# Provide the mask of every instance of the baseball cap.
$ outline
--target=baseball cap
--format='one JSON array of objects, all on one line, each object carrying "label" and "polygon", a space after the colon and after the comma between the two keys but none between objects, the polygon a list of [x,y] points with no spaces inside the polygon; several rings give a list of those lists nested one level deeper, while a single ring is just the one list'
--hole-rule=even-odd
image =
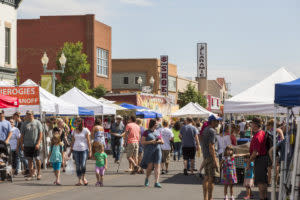
[{"label": "baseball cap", "polygon": [[221,121],[222,119],[222,118],[212,114],[212,115],[209,116],[208,121]]},{"label": "baseball cap", "polygon": [[122,119],[124,118],[120,115],[118,115],[117,114],[116,119]]}]

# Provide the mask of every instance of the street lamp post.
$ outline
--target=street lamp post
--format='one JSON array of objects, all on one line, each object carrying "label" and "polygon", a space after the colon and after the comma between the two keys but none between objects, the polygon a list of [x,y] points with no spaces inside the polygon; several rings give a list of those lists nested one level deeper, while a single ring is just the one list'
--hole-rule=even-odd
[{"label": "street lamp post", "polygon": [[143,81],[140,75],[137,81],[138,84],[141,91],[142,81],[143,83]]},{"label": "street lamp post", "polygon": [[56,78],[55,74],[58,73],[64,73],[65,65],[67,60],[63,52],[62,53],[60,59],[59,57],[59,61],[61,65],[61,68],[63,69],[59,70],[49,70],[47,69],[47,65],[49,61],[49,58],[47,56],[46,52],[45,52],[41,60],[43,65],[44,71],[44,73],[52,73],[52,94],[55,95],[55,84]]},{"label": "street lamp post", "polygon": [[155,80],[153,77],[153,76],[151,76],[149,81],[151,86],[151,90],[153,93],[153,89]]}]

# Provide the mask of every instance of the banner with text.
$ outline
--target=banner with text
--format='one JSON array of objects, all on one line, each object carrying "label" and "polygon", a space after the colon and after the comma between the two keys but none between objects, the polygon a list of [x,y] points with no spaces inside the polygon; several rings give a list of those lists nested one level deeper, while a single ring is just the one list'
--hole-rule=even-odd
[{"label": "banner with text", "polygon": [[160,60],[161,69],[160,72],[161,77],[160,77],[161,93],[163,95],[168,95],[168,56],[166,55],[161,55]]},{"label": "banner with text", "polygon": [[207,76],[207,44],[205,43],[198,43],[197,46],[197,77],[202,78],[206,78]]},{"label": "banner with text", "polygon": [[0,94],[9,96],[16,97],[19,99],[19,105],[38,105],[40,104],[39,99],[39,87],[37,86],[20,86],[16,87],[0,87]]}]

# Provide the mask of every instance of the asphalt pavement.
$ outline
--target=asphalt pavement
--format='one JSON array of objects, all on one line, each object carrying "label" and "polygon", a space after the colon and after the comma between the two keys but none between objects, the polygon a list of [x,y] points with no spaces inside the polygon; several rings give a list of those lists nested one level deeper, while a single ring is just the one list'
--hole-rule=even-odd
[{"label": "asphalt pavement", "polygon": [[[118,165],[113,163],[111,156],[109,155],[108,169],[104,178],[104,187],[95,187],[96,177],[95,179],[94,167],[95,161],[89,159],[87,166],[87,178],[89,182],[88,186],[74,186],[77,180],[76,175],[70,175],[63,173],[61,179],[62,186],[53,186],[54,176],[52,169],[42,170],[42,180],[25,181],[25,178],[21,175],[14,177],[13,182],[4,182],[0,183],[0,200],[45,200],[64,199],[81,200],[104,199],[140,200],[167,199],[183,200],[187,198],[190,200],[199,200],[203,199],[201,180],[198,176],[193,175],[185,176],[183,174],[183,161],[171,161],[168,174],[161,175],[161,179],[162,188],[160,189],[154,188],[153,175],[150,179],[150,186],[145,189],[144,184],[145,175],[135,174],[137,175],[131,175],[125,171],[129,166],[124,154],[120,167],[119,173],[117,173]],[[223,185],[217,184],[214,189],[213,198],[216,199],[224,199],[223,190]],[[240,185],[234,186],[234,194],[237,200],[245,196],[245,188]],[[254,199],[259,199],[258,196],[257,188],[254,188]],[[200,159],[197,159],[197,169],[200,164]]]}]

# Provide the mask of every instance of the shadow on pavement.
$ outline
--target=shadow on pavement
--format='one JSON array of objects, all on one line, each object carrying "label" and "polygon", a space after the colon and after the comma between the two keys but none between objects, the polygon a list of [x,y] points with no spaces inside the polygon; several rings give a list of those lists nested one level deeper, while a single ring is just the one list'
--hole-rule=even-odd
[{"label": "shadow on pavement", "polygon": [[[188,184],[197,185],[202,184],[203,179],[199,178],[195,175],[191,175],[187,176],[183,175],[183,173],[178,173],[180,174],[177,174],[162,181],[162,183],[175,184]],[[163,176],[162,177],[163,179]]]}]

